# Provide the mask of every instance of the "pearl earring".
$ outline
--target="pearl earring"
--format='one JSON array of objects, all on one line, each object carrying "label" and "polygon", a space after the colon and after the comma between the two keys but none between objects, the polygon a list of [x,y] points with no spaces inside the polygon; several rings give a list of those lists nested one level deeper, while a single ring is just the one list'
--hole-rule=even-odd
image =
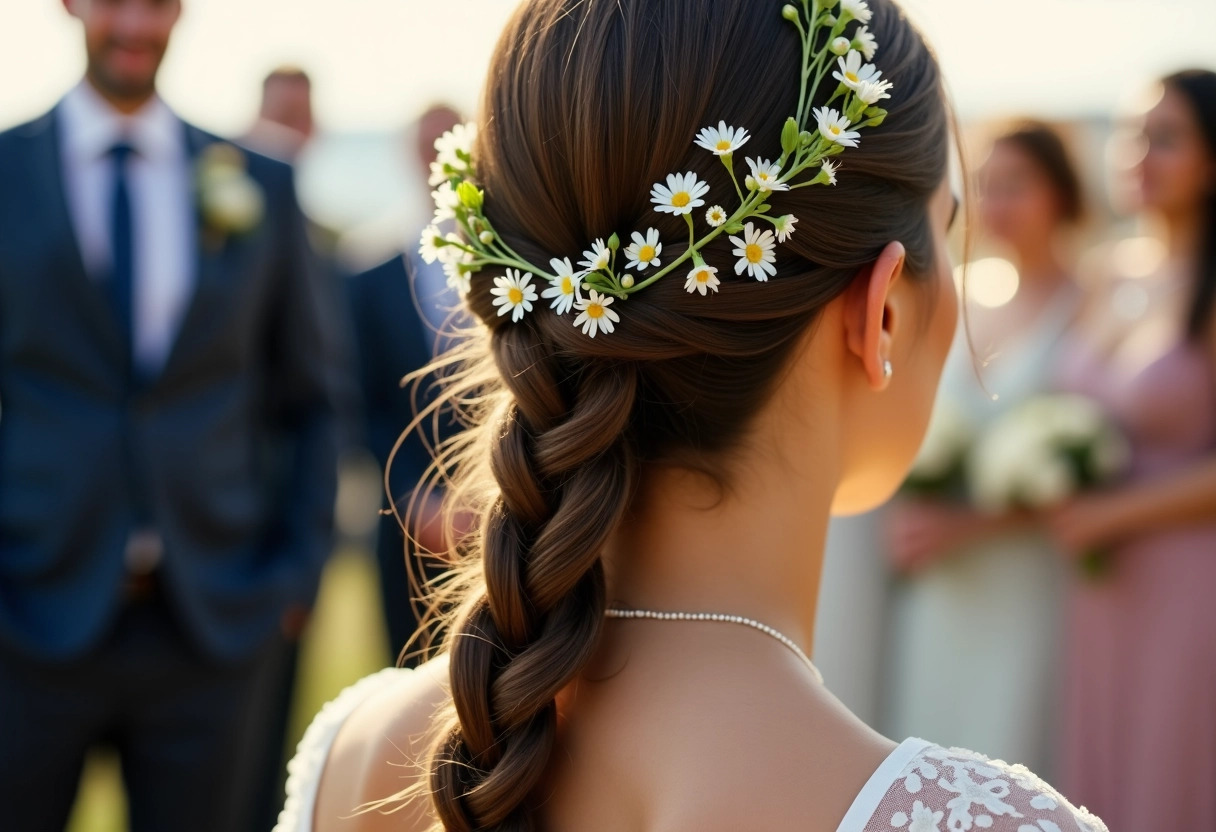
[{"label": "pearl earring", "polygon": [[893,363],[889,360],[884,360],[883,367],[883,375],[885,380],[889,381],[893,378]]}]

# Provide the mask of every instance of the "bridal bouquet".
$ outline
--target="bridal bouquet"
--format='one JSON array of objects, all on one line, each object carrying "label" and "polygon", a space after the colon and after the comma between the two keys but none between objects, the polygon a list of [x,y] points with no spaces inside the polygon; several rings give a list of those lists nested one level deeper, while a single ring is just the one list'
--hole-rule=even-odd
[{"label": "bridal bouquet", "polygon": [[953,401],[943,398],[935,406],[921,449],[903,486],[903,491],[911,496],[955,500],[966,499],[966,464],[968,453],[975,440],[975,429],[964,410]]},{"label": "bridal bouquet", "polygon": [[[1060,394],[1033,398],[1007,412],[977,439],[968,456],[966,478],[972,501],[979,509],[995,513],[1022,510],[1041,510],[1055,507],[1079,492],[1108,484],[1125,470],[1129,456],[1129,445],[1096,403],[1082,396]],[[1108,570],[1111,561],[1105,552],[1091,552],[1082,559],[1083,571],[1096,578]]]}]

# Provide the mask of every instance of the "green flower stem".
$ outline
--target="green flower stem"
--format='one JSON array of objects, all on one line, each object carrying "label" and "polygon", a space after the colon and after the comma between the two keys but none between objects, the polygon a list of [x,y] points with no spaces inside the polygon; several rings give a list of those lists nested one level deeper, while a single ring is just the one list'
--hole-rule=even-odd
[{"label": "green flower stem", "polygon": [[482,214],[478,214],[478,219],[485,224],[487,230],[493,234],[498,247],[517,260],[524,261],[524,258],[517,253],[507,244],[505,240],[497,231],[487,218]]},{"label": "green flower stem", "polygon": [[[815,80],[811,88],[807,103],[808,108],[813,102],[820,83],[826,73],[822,72],[821,69],[825,56],[832,54],[826,47],[818,56],[810,73],[815,75]],[[800,117],[799,121],[800,125],[805,125],[809,112],[800,112]],[[836,36],[834,31],[829,37],[829,42]]]},{"label": "green flower stem", "polygon": [[[800,15],[793,21],[800,34],[802,42],[802,63],[804,67],[809,64],[812,38],[803,25]],[[807,83],[809,79],[807,73],[801,72],[801,80],[800,93],[797,111],[799,125],[803,124],[802,118],[806,104]],[[806,11],[806,3],[804,2],[803,6]]]},{"label": "green flower stem", "polygon": [[692,249],[695,245],[696,239],[694,224],[691,213],[683,215],[689,230],[689,248]]},{"label": "green flower stem", "polygon": [[727,222],[711,231],[704,237],[697,241],[683,254],[677,259],[659,272],[643,281],[636,284],[632,289],[617,295],[624,300],[628,295],[648,287],[697,255],[702,249],[719,236],[729,227],[753,216],[755,208],[764,202],[764,196],[759,192],[753,192],[743,204]]},{"label": "green flower stem", "polygon": [[536,277],[553,283],[558,279],[555,275],[551,275],[536,268],[531,264],[521,260],[500,257],[476,251],[475,255],[480,255],[480,259],[476,259],[470,263],[465,264],[469,270],[477,271],[486,266],[495,265],[516,268],[523,272],[532,274]]},{"label": "green flower stem", "polygon": [[733,161],[733,154],[729,154],[720,157],[727,170],[735,189],[741,204],[746,201],[734,170]]}]

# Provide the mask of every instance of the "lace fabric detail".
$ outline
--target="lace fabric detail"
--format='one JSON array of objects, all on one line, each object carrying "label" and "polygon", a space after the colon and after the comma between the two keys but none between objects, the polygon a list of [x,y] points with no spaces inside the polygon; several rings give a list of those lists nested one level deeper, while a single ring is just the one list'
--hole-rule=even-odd
[{"label": "lace fabric detail", "polygon": [[[996,832],[1109,832],[1104,823],[1085,809],[1075,807],[1057,791],[1023,765],[1013,765],[962,749],[927,745],[897,773],[869,820],[856,832],[970,832],[975,829]],[[841,832],[855,832],[842,827]]]},{"label": "lace fabric detail", "polygon": [[405,668],[390,667],[366,677],[349,686],[320,710],[298,744],[296,754],[288,764],[285,805],[272,832],[313,832],[313,814],[321,778],[327,758],[342,725],[358,706],[375,694],[387,688],[412,671]]}]

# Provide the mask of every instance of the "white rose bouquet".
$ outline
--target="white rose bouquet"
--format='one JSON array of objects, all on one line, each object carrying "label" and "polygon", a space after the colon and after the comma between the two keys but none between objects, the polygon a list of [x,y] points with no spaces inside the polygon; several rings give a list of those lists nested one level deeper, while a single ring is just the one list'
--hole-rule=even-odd
[{"label": "white rose bouquet", "polygon": [[962,408],[949,399],[941,398],[936,404],[920,451],[903,486],[903,491],[910,496],[964,501],[967,497],[966,478],[966,462],[968,453],[975,439],[975,429]]},{"label": "white rose bouquet", "polygon": [[[1079,492],[1108,484],[1123,472],[1129,459],[1129,445],[1099,406],[1091,400],[1081,396],[1061,394],[1033,398],[1002,415],[977,439],[968,456],[966,477],[973,503],[981,510],[996,513],[1024,510],[1043,510],[1057,506]],[[1102,575],[1110,566],[1110,558],[1103,552],[1092,552],[1082,559],[1082,569],[1093,578]]]}]

